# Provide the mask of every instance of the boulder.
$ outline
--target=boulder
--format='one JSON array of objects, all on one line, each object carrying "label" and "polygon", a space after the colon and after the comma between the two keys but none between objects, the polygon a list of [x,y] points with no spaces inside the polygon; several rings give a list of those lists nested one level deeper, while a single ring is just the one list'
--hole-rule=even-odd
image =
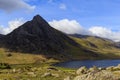
[{"label": "boulder", "polygon": [[113,71],[114,66],[109,66],[111,67],[107,67],[106,70]]},{"label": "boulder", "polygon": [[59,74],[52,74],[53,77],[59,77]]},{"label": "boulder", "polygon": [[53,75],[49,72],[45,73],[40,77],[44,77],[51,76]]},{"label": "boulder", "polygon": [[33,77],[37,77],[36,76],[34,72],[28,72],[27,75],[29,75]]},{"label": "boulder", "polygon": [[73,80],[86,80],[87,76],[85,75],[78,75],[80,76],[76,76]]},{"label": "boulder", "polygon": [[100,69],[95,66],[91,67],[93,68],[89,68],[89,72],[98,72]]},{"label": "boulder", "polygon": [[68,77],[64,78],[64,80],[71,80],[69,75]]},{"label": "boulder", "polygon": [[79,74],[77,75],[82,74],[86,74],[87,72],[87,68],[84,66],[80,68],[76,71],[76,74]]}]

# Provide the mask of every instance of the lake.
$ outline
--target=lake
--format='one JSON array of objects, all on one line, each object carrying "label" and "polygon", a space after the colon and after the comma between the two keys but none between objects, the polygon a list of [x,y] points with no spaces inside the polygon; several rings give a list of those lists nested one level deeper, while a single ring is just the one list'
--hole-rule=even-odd
[{"label": "lake", "polygon": [[86,66],[88,68],[95,66],[105,68],[103,67],[116,66],[119,64],[120,64],[120,60],[84,60],[82,61],[72,61],[57,63],[53,65],[55,66],[69,68],[78,68],[82,66]]}]

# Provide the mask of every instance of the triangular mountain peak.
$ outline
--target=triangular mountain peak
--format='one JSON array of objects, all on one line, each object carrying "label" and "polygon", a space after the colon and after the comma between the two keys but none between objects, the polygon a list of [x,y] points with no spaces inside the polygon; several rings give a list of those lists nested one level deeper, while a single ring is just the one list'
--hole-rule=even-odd
[{"label": "triangular mountain peak", "polygon": [[44,19],[39,15],[36,15],[32,18],[34,19],[38,19],[36,20]]},{"label": "triangular mountain peak", "polygon": [[66,49],[70,49],[69,48],[68,44],[74,46],[75,46],[78,44],[75,42],[65,34],[51,27],[41,16],[37,15],[33,17],[33,20],[27,22],[19,27],[9,34],[5,36],[3,40],[2,39],[2,43],[4,47],[13,51],[16,51],[30,53],[64,53]]},{"label": "triangular mountain peak", "polygon": [[33,17],[33,21],[35,21],[39,23],[48,23],[39,15],[37,15]]}]

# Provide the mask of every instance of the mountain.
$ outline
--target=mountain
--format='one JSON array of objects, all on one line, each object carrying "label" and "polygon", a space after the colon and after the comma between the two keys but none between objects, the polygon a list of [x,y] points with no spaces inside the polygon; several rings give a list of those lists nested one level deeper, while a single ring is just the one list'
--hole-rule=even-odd
[{"label": "mountain", "polygon": [[[25,23],[14,30],[10,33],[6,35],[0,35],[0,50],[6,49],[7,51],[14,52],[24,53],[35,54],[43,55],[47,58],[52,58],[62,60],[69,60],[76,59],[74,60],[85,59],[113,59],[120,58],[120,48],[116,47],[114,42],[108,39],[106,39],[94,36],[85,35],[75,34],[70,34],[72,35],[65,34],[51,27],[41,16],[37,15],[35,16],[34,16],[32,20]],[[6,53],[4,50],[3,53]],[[6,56],[5,58],[7,58]],[[1,49],[2,48],[4,49]]]},{"label": "mountain", "polygon": [[101,56],[102,55],[99,55],[95,52],[90,50],[90,49],[85,48],[75,41],[70,37],[66,34],[62,33],[62,32],[55,29],[50,26],[41,16],[37,15],[35,16],[34,16],[32,20],[27,22],[20,26],[16,29],[14,30],[10,33],[6,35],[3,35],[0,39],[0,48],[4,48],[11,52],[17,52],[24,53],[45,55],[48,58],[52,58],[50,57],[57,59],[62,59],[60,60],[67,59],[67,60],[74,59],[84,59],[97,58]]},{"label": "mountain", "polygon": [[10,33],[4,36],[5,37],[1,39],[1,43],[0,44],[2,44],[1,46],[6,48],[12,51],[15,51],[27,53],[45,53],[43,54],[52,53],[64,53],[65,49],[69,49],[69,46],[66,45],[69,44],[73,46],[78,46],[78,44],[70,38],[65,34],[64,34],[61,32],[51,27],[41,16],[37,15],[32,19],[32,20],[27,22],[16,29]]}]

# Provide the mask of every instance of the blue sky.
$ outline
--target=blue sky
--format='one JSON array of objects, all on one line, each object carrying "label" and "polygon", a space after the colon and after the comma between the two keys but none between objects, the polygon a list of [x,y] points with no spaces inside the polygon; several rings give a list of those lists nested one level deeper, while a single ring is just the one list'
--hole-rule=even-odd
[{"label": "blue sky", "polygon": [[[16,1],[20,2],[17,0],[9,0],[9,2],[4,6],[0,6],[0,25],[5,26],[3,27],[8,27],[8,23],[9,21],[21,18],[23,18],[23,20],[28,21],[26,20],[31,20],[34,15],[39,14],[49,22],[54,20],[59,21],[65,19],[70,20],[74,20],[78,23],[85,29],[89,29],[94,26],[101,27],[107,30],[109,30],[113,33],[117,34],[118,35],[120,31],[120,0],[21,0],[23,4],[24,3],[26,4],[22,7],[18,7],[16,8],[14,9],[14,7],[16,7],[16,5],[12,7],[10,8],[9,4],[8,3],[11,1]],[[0,2],[2,5],[2,2],[8,1],[8,0],[1,0]],[[5,6],[6,6],[8,6],[7,8]],[[26,5],[28,6],[25,6]]]},{"label": "blue sky", "polygon": [[[50,0],[25,0],[26,2],[32,6],[36,6],[35,10],[32,12],[19,11],[15,11],[8,13],[1,10],[0,11],[1,18],[0,19],[0,24],[5,25],[6,25],[7,22],[16,18],[20,18],[22,17],[26,19],[27,20],[31,19],[34,15],[39,14],[43,17],[48,21],[50,21],[54,19],[59,20],[66,18],[69,19],[74,19],[81,23],[84,27],[90,27],[96,25],[104,26],[112,28],[114,30],[119,30],[118,28],[120,25],[120,0],[51,0],[51,3]],[[65,10],[60,9],[60,4],[65,4],[66,8]]]}]

